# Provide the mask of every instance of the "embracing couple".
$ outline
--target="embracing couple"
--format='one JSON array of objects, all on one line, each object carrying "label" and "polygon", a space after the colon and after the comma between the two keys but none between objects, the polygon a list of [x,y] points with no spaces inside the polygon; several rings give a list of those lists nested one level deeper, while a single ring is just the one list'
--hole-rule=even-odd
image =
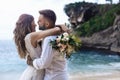
[{"label": "embracing couple", "polygon": [[60,53],[51,47],[50,42],[51,40],[55,40],[57,36],[64,32],[68,31],[68,29],[66,26],[62,25],[55,25],[56,19],[56,15],[53,10],[46,9],[44,10],[39,11],[40,15],[38,21],[39,29],[43,29],[35,33],[35,28],[36,26],[33,15],[25,14],[20,15],[20,16],[16,23],[16,26],[13,32],[14,34],[14,39],[16,46],[16,47],[21,58],[23,58],[27,60],[26,63],[27,61],[28,66],[25,70],[21,76],[19,80],[68,80],[68,77],[66,69],[66,63],[65,54],[64,57],[60,57]]}]

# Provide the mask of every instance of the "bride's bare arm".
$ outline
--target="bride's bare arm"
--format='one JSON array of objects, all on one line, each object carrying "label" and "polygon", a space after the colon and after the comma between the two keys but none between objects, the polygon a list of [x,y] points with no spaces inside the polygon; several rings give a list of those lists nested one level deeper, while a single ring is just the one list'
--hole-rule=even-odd
[{"label": "bride's bare arm", "polygon": [[59,27],[56,27],[54,28],[42,31],[36,32],[32,32],[31,35],[31,43],[35,48],[37,45],[37,40],[42,39],[40,38],[45,38],[45,37],[53,35],[60,34],[60,30],[61,31]]}]

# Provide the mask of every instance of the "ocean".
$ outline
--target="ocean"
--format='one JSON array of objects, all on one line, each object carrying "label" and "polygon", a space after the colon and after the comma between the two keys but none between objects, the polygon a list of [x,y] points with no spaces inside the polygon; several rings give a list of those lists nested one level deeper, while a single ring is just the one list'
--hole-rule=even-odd
[{"label": "ocean", "polygon": [[[109,52],[98,51],[92,50],[80,50],[79,52],[75,53],[74,52],[70,59],[67,60],[67,65],[68,63],[67,67],[69,75],[78,74],[83,74],[96,73],[93,75],[98,74],[102,74],[100,73],[104,74],[108,73],[108,74],[115,71],[120,71],[120,56],[111,54],[109,54]],[[24,59],[20,59],[17,52],[14,42],[11,40],[0,40],[0,80],[19,80],[19,78],[22,73],[25,69],[27,67],[26,62]]]}]

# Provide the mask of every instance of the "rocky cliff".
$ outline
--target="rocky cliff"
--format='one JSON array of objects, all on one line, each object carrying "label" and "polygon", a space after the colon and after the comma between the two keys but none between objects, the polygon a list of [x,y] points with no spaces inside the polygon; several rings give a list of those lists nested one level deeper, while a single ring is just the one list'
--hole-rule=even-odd
[{"label": "rocky cliff", "polygon": [[66,14],[69,18],[70,19],[68,19],[70,23],[71,23],[73,28],[76,28],[76,26],[83,23],[87,21],[91,18],[97,14],[99,9],[98,10],[99,6],[98,8],[97,4],[82,2],[75,2],[77,3],[72,3],[65,6],[64,9],[64,10]]},{"label": "rocky cliff", "polygon": [[119,52],[120,54],[120,15],[118,16],[116,16],[115,20],[114,25],[104,30],[93,34],[92,36],[88,37],[81,37],[81,38],[83,45],[81,46],[86,47],[99,49],[103,49],[108,50],[115,52]]},{"label": "rocky cliff", "polygon": [[[95,32],[90,36],[80,36],[80,37],[82,41],[82,47],[86,48],[90,47],[88,48],[103,49],[116,52],[120,53],[120,10],[118,10],[117,13],[112,11],[111,11],[114,15],[116,17],[112,18],[114,19],[112,23],[110,22],[111,24],[105,28],[98,31],[99,32]],[[97,16],[105,18],[107,17],[101,15],[106,14],[106,12],[112,9],[112,5],[103,5],[102,10],[100,7],[101,5],[94,4],[92,3],[87,3],[83,2],[81,3],[74,3],[67,5],[66,5],[64,9],[66,13],[69,18],[70,23],[73,25],[73,28],[78,28],[75,26],[79,26],[79,27],[86,22],[87,24],[88,22],[91,18],[92,18],[97,15]],[[120,4],[117,4],[118,8],[120,7]],[[103,26],[100,24],[105,24],[106,22],[105,23],[101,23],[98,25]],[[108,18],[105,20],[109,20],[109,16]],[[96,31],[97,28],[96,27],[94,31]],[[69,9],[68,7],[69,5]],[[112,15],[111,17],[113,17]],[[95,24],[94,22],[93,24]],[[90,28],[89,30],[91,30]],[[99,27],[98,28],[99,30]],[[79,33],[79,30],[78,31]]]}]

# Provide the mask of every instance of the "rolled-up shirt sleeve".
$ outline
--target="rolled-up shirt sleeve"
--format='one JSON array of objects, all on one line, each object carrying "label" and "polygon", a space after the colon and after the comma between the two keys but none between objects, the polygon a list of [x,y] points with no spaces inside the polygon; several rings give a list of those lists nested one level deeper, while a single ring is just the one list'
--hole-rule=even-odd
[{"label": "rolled-up shirt sleeve", "polygon": [[50,44],[50,39],[51,41],[50,37],[46,37],[43,42],[42,49],[41,57],[37,59],[34,59],[33,64],[33,66],[37,69],[44,69],[48,67],[51,63],[53,58],[53,53],[52,46]]}]

